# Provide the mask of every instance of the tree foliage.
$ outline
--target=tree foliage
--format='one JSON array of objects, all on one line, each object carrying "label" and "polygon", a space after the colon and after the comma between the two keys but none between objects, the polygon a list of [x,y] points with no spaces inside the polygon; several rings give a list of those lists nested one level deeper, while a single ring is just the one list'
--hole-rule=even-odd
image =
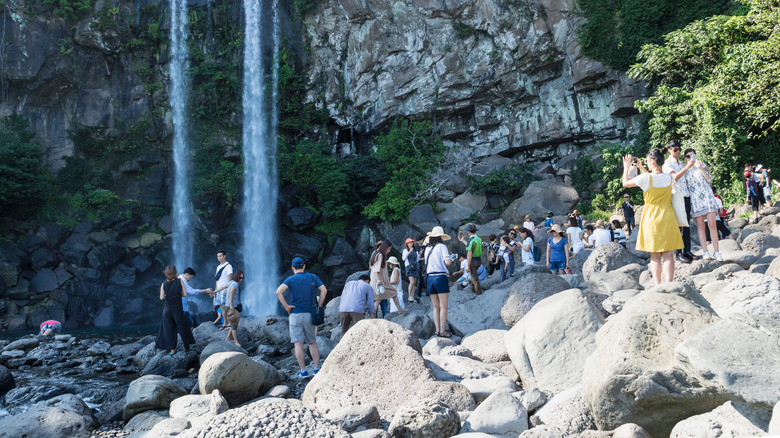
[{"label": "tree foliage", "polygon": [[635,62],[636,55],[645,43],[660,43],[668,32],[681,28],[690,22],[725,12],[733,6],[730,0],[578,0],[578,9],[585,19],[579,32],[578,37],[584,55],[624,71]]},{"label": "tree foliage", "polygon": [[384,166],[390,178],[378,194],[376,199],[364,209],[363,213],[370,218],[379,218],[385,220],[403,220],[407,218],[410,210],[421,202],[424,189],[443,154],[444,148],[441,137],[434,132],[433,125],[430,121],[413,122],[403,121],[396,121],[388,132],[377,137],[376,142],[376,156]]},{"label": "tree foliage", "polygon": [[469,185],[468,191],[477,194],[485,192],[503,194],[509,196],[531,183],[534,179],[532,170],[532,166],[526,163],[513,163],[501,169],[492,171],[483,176],[479,177],[468,174],[465,178]]},{"label": "tree foliage", "polygon": [[49,188],[50,177],[48,169],[43,164],[41,147],[32,141],[33,133],[27,130],[27,123],[21,116],[8,116],[0,122],[0,208],[5,216],[22,216],[28,214],[46,199]]},{"label": "tree foliage", "polygon": [[[780,77],[777,73],[780,68],[780,2],[769,0],[744,0],[751,7],[747,15],[718,16],[694,23],[665,37],[665,45],[645,45],[639,56],[641,62],[630,69],[629,74],[635,78],[648,80],[658,88],[650,99],[636,104],[640,111],[650,114],[649,128],[653,147],[660,147],[671,139],[677,139],[685,147],[692,147],[711,167],[716,184],[723,189],[734,186],[745,163],[761,163],[768,167],[780,164],[778,133],[780,126]],[[731,194],[735,190],[728,190],[723,194]]]}]

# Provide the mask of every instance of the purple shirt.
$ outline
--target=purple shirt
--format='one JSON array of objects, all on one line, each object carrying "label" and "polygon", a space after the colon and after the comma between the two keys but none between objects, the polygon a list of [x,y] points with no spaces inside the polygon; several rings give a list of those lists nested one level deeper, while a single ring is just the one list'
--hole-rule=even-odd
[{"label": "purple shirt", "polygon": [[340,301],[339,312],[365,313],[368,307],[368,313],[375,313],[374,304],[374,291],[371,285],[361,280],[354,280],[347,283],[342,292]]}]

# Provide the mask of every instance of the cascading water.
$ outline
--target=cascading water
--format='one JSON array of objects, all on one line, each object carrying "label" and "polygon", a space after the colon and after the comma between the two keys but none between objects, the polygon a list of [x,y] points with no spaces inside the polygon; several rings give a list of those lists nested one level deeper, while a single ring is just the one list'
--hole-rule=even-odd
[{"label": "cascading water", "polygon": [[246,280],[242,293],[242,302],[249,315],[264,315],[274,313],[275,301],[274,291],[278,280],[277,270],[279,266],[277,252],[278,236],[276,226],[277,181],[276,176],[276,103],[278,92],[276,78],[278,74],[276,67],[272,68],[271,104],[268,105],[266,94],[266,75],[268,63],[275,64],[276,53],[278,49],[279,27],[277,23],[278,1],[273,2],[274,23],[273,30],[273,57],[266,56],[262,46],[263,30],[263,9],[261,0],[244,0],[245,23],[244,44],[243,124],[244,191],[243,212],[243,243],[242,250]]},{"label": "cascading water", "polygon": [[171,89],[169,93],[172,107],[173,137],[173,155],[175,170],[174,179],[173,218],[173,247],[175,264],[180,272],[186,267],[193,263],[193,232],[191,220],[191,205],[189,185],[189,163],[186,137],[187,129],[186,117],[187,89],[185,75],[188,65],[188,57],[186,41],[187,11],[187,0],[170,0],[170,12],[171,18],[170,25],[171,57],[169,62]]}]

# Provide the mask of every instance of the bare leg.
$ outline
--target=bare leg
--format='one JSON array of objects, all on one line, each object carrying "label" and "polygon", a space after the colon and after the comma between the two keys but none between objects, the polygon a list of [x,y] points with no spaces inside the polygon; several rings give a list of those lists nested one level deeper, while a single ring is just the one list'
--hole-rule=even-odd
[{"label": "bare leg", "polygon": [[674,279],[674,251],[667,251],[662,253],[661,254],[663,259],[662,270],[663,280],[666,282],[672,282]]},{"label": "bare leg", "polygon": [[406,312],[406,309],[402,309],[397,295],[393,297],[392,298],[395,305],[398,310],[398,314],[402,314],[402,313]]},{"label": "bare leg", "polygon": [[[305,369],[305,363],[304,359],[305,359],[303,348],[303,342],[299,342],[294,344],[295,355],[297,360],[297,362],[301,370]],[[319,351],[318,354],[319,356]]]},{"label": "bare leg", "polygon": [[439,302],[439,315],[440,329],[441,327],[440,333],[445,333],[446,329],[448,312],[448,301],[449,293],[438,294]]},{"label": "bare leg", "polygon": [[436,334],[440,333],[440,313],[439,294],[431,294],[430,297],[431,297],[433,312],[433,318],[435,326]]},{"label": "bare leg", "polygon": [[651,252],[651,258],[649,264],[649,268],[654,280],[656,284],[660,284],[662,280],[661,275],[662,274],[661,269],[662,269],[661,264],[661,260],[662,252]]},{"label": "bare leg", "polygon": [[314,362],[315,369],[320,367],[320,354],[317,343],[315,341],[314,343],[310,343],[308,344],[310,353]]},{"label": "bare leg", "polygon": [[714,253],[719,253],[719,242],[716,219],[716,212],[708,212],[707,215],[707,223],[710,233],[711,238],[712,236],[712,242],[714,250]]},{"label": "bare leg", "polygon": [[706,234],[704,220],[704,216],[699,216],[695,218],[697,225],[697,230],[699,241],[705,253],[708,253],[708,250],[706,242]]},{"label": "bare leg", "polygon": [[408,296],[410,300],[414,300],[415,298],[416,291],[417,279],[416,277],[408,277],[409,283],[408,292]]}]

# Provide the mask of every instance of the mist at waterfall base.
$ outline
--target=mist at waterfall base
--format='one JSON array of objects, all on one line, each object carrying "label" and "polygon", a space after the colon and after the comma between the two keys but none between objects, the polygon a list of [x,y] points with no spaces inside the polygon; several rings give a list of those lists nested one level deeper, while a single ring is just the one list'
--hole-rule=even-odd
[{"label": "mist at waterfall base", "polygon": [[187,0],[169,0],[170,24],[171,58],[169,63],[171,88],[169,93],[172,107],[173,138],[174,182],[173,215],[173,241],[174,263],[180,271],[193,263],[193,251],[194,233],[191,219],[190,178],[190,166],[187,142],[187,118],[186,111],[188,86],[185,73],[188,67],[187,28]]},{"label": "mist at waterfall base", "polygon": [[275,290],[279,282],[278,267],[278,236],[276,219],[277,201],[276,161],[277,133],[278,69],[277,56],[280,42],[279,7],[278,0],[273,0],[271,5],[261,0],[243,0],[245,19],[244,48],[243,119],[244,196],[242,206],[243,243],[240,249],[246,281],[242,285],[241,298],[245,314],[259,316],[277,313]]}]

